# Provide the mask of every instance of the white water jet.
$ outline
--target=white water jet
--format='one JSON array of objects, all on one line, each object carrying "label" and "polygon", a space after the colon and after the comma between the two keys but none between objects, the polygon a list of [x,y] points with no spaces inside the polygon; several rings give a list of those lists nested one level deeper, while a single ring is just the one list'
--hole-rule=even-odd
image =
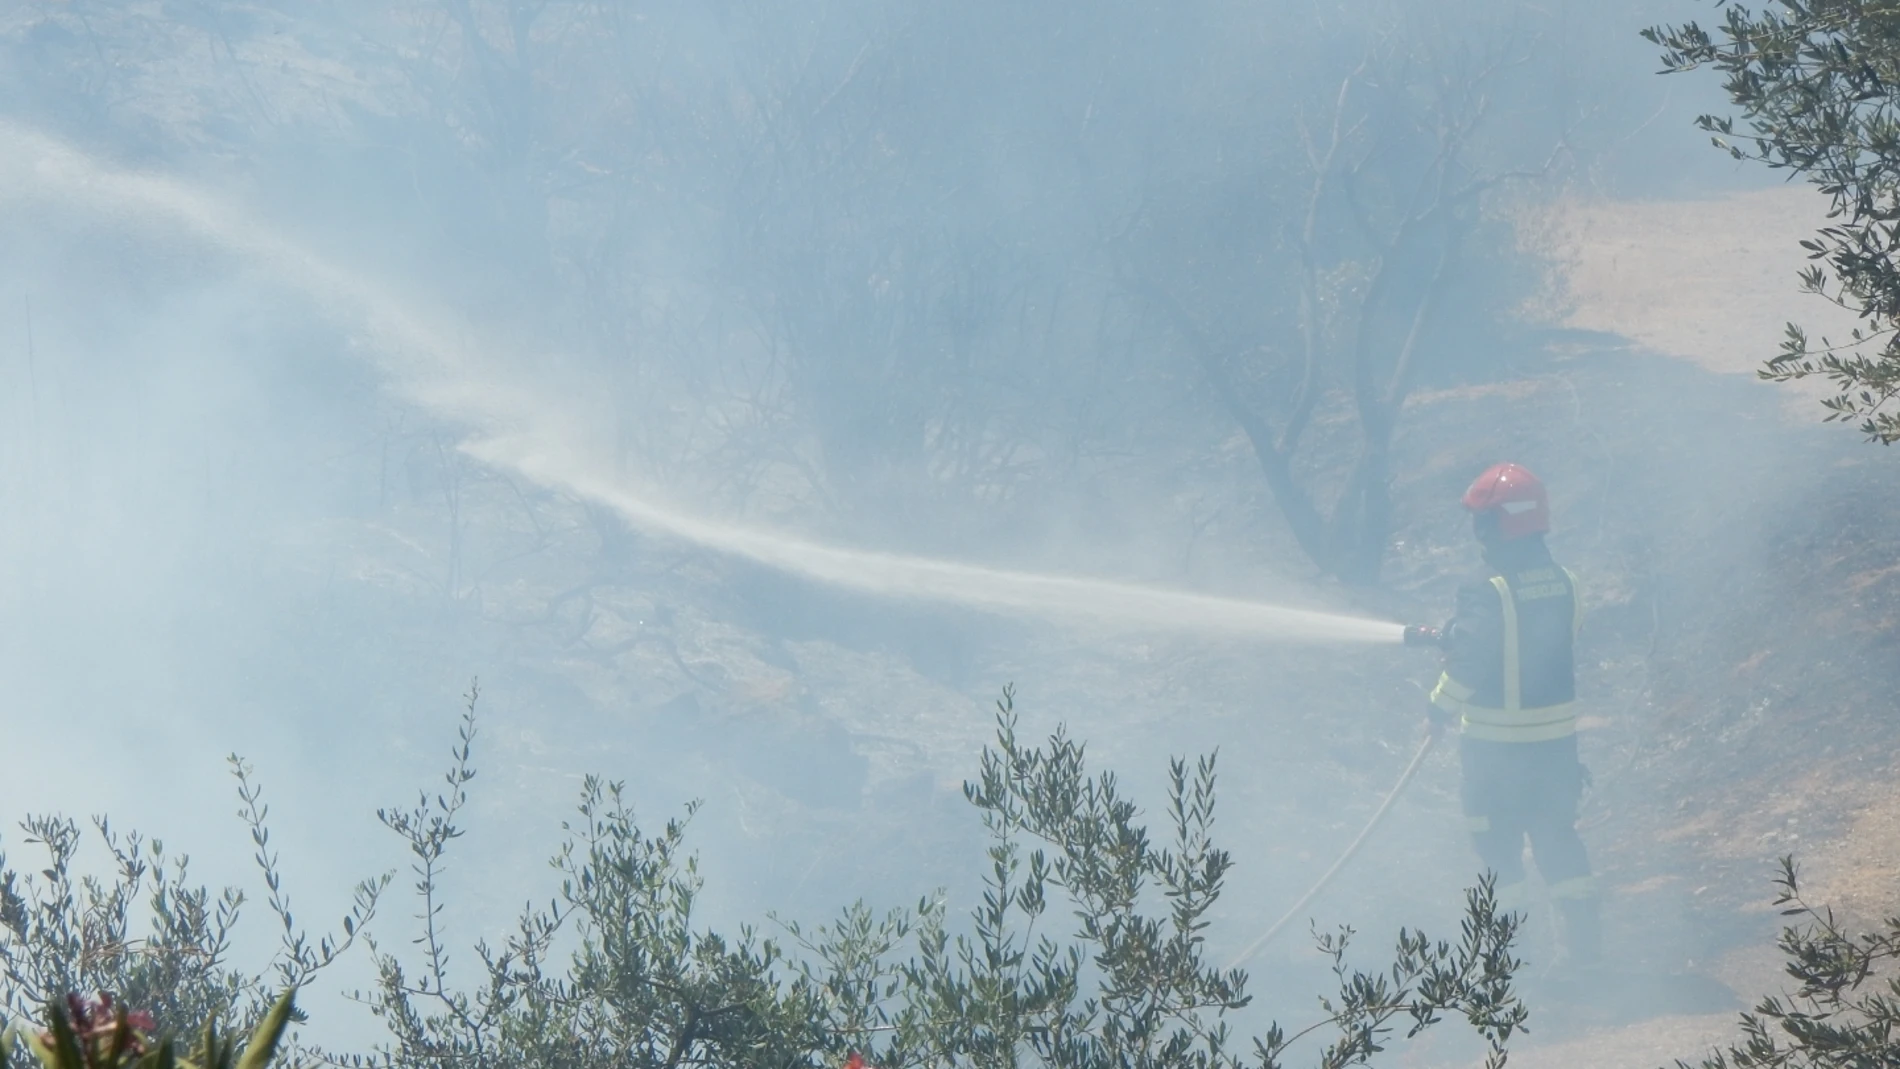
[{"label": "white water jet", "polygon": [[1143,629],[1199,631],[1296,641],[1399,643],[1401,624],[1098,579],[1003,570],[950,561],[841,547],[712,520],[635,493],[582,444],[571,407],[505,375],[475,347],[460,345],[456,329],[429,322],[369,282],[282,236],[259,221],[170,178],[109,167],[52,138],[0,119],[0,196],[80,203],[136,227],[165,223],[265,268],[304,293],[332,317],[359,324],[378,363],[402,394],[439,416],[479,428],[485,436],[463,445],[471,455],[543,485],[612,508],[632,525],[813,579],[874,595],[927,599],[981,609]]}]

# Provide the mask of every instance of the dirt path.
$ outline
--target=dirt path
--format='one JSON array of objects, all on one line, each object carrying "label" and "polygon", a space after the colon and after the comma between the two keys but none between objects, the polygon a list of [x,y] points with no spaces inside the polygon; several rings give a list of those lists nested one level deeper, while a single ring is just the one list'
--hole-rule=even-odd
[{"label": "dirt path", "polygon": [[1699,201],[1568,201],[1540,225],[1529,229],[1530,241],[1548,257],[1557,270],[1550,314],[1565,327],[1620,335],[1648,350],[1683,358],[1714,371],[1752,374],[1777,348],[1787,322],[1799,322],[1813,335],[1843,336],[1855,321],[1850,314],[1799,288],[1798,272],[1809,263],[1799,242],[1825,224],[1826,200],[1809,187],[1799,184]]}]

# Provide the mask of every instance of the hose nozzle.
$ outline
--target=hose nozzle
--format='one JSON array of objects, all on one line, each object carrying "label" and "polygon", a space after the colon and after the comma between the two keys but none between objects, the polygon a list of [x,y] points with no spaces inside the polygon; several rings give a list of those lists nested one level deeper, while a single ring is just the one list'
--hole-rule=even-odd
[{"label": "hose nozzle", "polygon": [[1410,625],[1404,628],[1403,637],[1404,646],[1420,646],[1435,647],[1441,645],[1443,636],[1439,629],[1424,625]]}]

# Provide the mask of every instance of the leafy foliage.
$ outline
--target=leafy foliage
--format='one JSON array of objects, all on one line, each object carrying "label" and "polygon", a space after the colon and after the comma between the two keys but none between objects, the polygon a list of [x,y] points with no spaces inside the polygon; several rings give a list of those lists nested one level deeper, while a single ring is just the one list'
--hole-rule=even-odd
[{"label": "leafy foliage", "polygon": [[233,963],[232,944],[245,898],[235,887],[216,893],[192,882],[188,857],[168,854],[161,842],[115,831],[107,818],[96,818],[92,825],[111,860],[109,876],[81,874],[81,827],[70,818],[31,815],[22,824],[27,844],[45,850],[44,868],[22,875],[0,854],[0,1007],[23,1019],[77,991],[104,991],[149,1013],[165,1026],[221,1019],[250,1024],[263,1020],[272,1005],[270,989],[296,989],[334,962],[372,915],[386,879],[359,883],[353,908],[342,920],[343,934],[311,940],[296,924],[269,844],[268,811],[249,766],[233,755],[230,760],[259,865],[280,930],[279,948],[268,967],[276,984]]},{"label": "leafy foliage", "polygon": [[[1786,958],[1785,972],[1799,984],[1791,995],[1767,997],[1742,1018],[1743,1042],[1712,1053],[1698,1064],[1699,1069],[1799,1069],[1826,1067],[1888,1066],[1900,1063],[1900,978],[1894,977],[1894,964],[1900,961],[1900,917],[1887,918],[1877,931],[1854,933],[1839,923],[1830,908],[1812,906],[1802,897],[1793,858],[1783,857],[1775,902],[1786,916],[1801,920],[1784,928],[1778,944]],[[1690,1069],[1690,1063],[1677,1061],[1678,1069]]]},{"label": "leafy foliage", "polygon": [[[1213,843],[1214,760],[1171,765],[1170,843],[1157,847],[1112,774],[1089,775],[1082,746],[1060,731],[1039,749],[1021,743],[1009,693],[999,707],[998,738],[966,792],[992,834],[984,898],[960,931],[940,898],[881,914],[858,901],[831,924],[808,929],[783,921],[786,943],[744,929],[735,940],[695,928],[693,912],[701,881],[679,818],[654,835],[641,831],[619,785],[589,777],[554,864],[561,886],[546,905],[528,907],[501,946],[476,943],[480,982],[464,990],[452,981],[441,914],[443,860],[474,777],[475,702],[472,691],[442,791],[382,817],[410,846],[420,907],[417,962],[378,947],[379,985],[360,996],[390,1028],[392,1042],[373,1056],[338,1059],[352,1065],[557,1067],[816,1066],[856,1057],[881,1067],[1279,1067],[1296,1040],[1327,1029],[1336,1030],[1318,1065],[1367,1065],[1402,1019],[1412,1037],[1450,1013],[1462,1016],[1491,1041],[1496,1063],[1527,1013],[1510,989],[1516,918],[1497,913],[1488,882],[1472,892],[1462,941],[1454,946],[1401,932],[1395,963],[1379,973],[1356,972],[1345,961],[1350,931],[1324,940],[1341,985],[1320,1024],[1291,1034],[1275,1027],[1246,1053],[1237,1049],[1223,1016],[1246,1005],[1245,974],[1205,964],[1205,928],[1231,860]],[[1074,928],[1065,939],[1052,929],[1065,908]]]},{"label": "leafy foliage", "polygon": [[[1315,1063],[1328,1069],[1369,1064],[1401,1032],[1410,1039],[1449,1016],[1462,1017],[1490,1042],[1495,1065],[1528,1014],[1511,989],[1517,917],[1498,913],[1488,880],[1470,892],[1462,937],[1452,944],[1402,930],[1390,965],[1368,973],[1347,963],[1350,929],[1320,939],[1339,983],[1317,1023],[1291,1033],[1275,1025],[1249,1044],[1235,1039],[1227,1016],[1249,1004],[1246,973],[1207,963],[1207,928],[1232,860],[1214,842],[1215,758],[1170,763],[1166,843],[1155,841],[1113,773],[1090,773],[1083,745],[1059,730],[1039,747],[1020,740],[1010,691],[999,702],[996,745],[983,751],[978,778],[964,789],[991,834],[984,897],[963,924],[939,897],[881,915],[860,900],[830,924],[809,929],[781,921],[781,939],[745,927],[733,939],[695,925],[701,873],[684,840],[693,805],[655,834],[641,829],[620,785],[589,776],[553,863],[559,890],[527,908],[500,942],[476,941],[469,974],[454,970],[445,913],[447,863],[476,775],[477,689],[471,688],[440,788],[377,815],[410,851],[417,932],[406,954],[364,932],[389,878],[364,882],[338,936],[309,940],[294,923],[250,767],[231,759],[269,900],[283,930],[270,969],[292,991],[325,969],[363,935],[375,960],[376,984],[355,996],[388,1028],[388,1042],[370,1054],[324,1053],[328,1063],[353,1069],[665,1069],[701,1065],[787,1069],[834,1065],[1177,1069],[1280,1069],[1303,1038],[1330,1035]],[[160,847],[97,825],[119,868],[111,881],[75,876],[79,831],[69,820],[33,818],[27,830],[52,858],[38,880],[0,866],[0,973],[9,1007],[25,1017],[37,996],[52,1003],[49,1037],[35,1049],[49,1069],[164,1069],[191,1064],[148,1036],[157,1025],[238,1020],[260,1028],[244,1056],[207,1024],[200,1068],[260,1069],[295,1014],[288,996],[268,1002],[266,978],[233,967],[228,954],[243,895],[190,887],[183,859],[170,863]],[[150,935],[135,936],[139,896],[144,895]],[[102,991],[97,1000],[62,1001],[70,991]]]},{"label": "leafy foliage", "polygon": [[1800,276],[1805,289],[1855,313],[1862,321],[1846,339],[1812,341],[1802,328],[1790,323],[1780,352],[1760,372],[1765,379],[1787,381],[1821,375],[1839,392],[1825,400],[1827,421],[1856,421],[1866,436],[1889,445],[1900,438],[1900,271],[1893,254],[1900,241],[1900,115],[1896,114],[1895,86],[1900,86],[1900,7],[1863,0],[1783,0],[1761,11],[1726,4],[1725,19],[1714,35],[1696,23],[1648,29],[1643,36],[1664,48],[1664,72],[1682,72],[1709,65],[1722,74],[1727,93],[1741,113],[1741,136],[1735,118],[1705,115],[1697,121],[1732,155],[1804,176],[1832,200],[1831,223],[1803,244],[1814,264]]},{"label": "leafy foliage", "polygon": [[[271,1004],[241,1049],[233,1037],[219,1031],[215,1018],[205,1018],[194,1058],[177,1055],[173,1036],[153,1037],[154,1019],[149,1010],[131,1011],[107,994],[85,997],[71,993],[46,1005],[47,1031],[25,1036],[25,1041],[44,1069],[266,1069],[284,1041],[287,1029],[295,1014],[294,989],[287,989]],[[0,1069],[10,1069],[18,1042],[11,1033],[0,1041]]]},{"label": "leafy foliage", "polygon": [[[147,842],[135,834],[122,837],[103,818],[94,825],[113,862],[112,878],[83,877],[74,872],[83,837],[78,824],[67,818],[34,815],[22,823],[27,843],[46,850],[45,866],[36,876],[19,874],[0,859],[0,968],[8,1010],[22,1017],[73,990],[108,990],[173,1020],[196,1020],[227,1013],[258,998],[259,985],[226,967],[242,895],[229,887],[215,898],[206,888],[190,886],[188,860],[168,857],[160,842]],[[143,894],[152,921],[148,935],[132,935],[132,911]]]},{"label": "leafy foliage", "polygon": [[[499,946],[475,945],[483,982],[471,992],[453,986],[440,899],[446,846],[464,833],[457,820],[473,778],[476,694],[472,688],[443,793],[422,796],[413,811],[382,810],[381,817],[410,847],[419,911],[421,963],[411,965],[374,943],[379,984],[359,997],[388,1025],[392,1041],[378,1056],[341,1059],[352,1065],[395,1064],[420,1067],[533,1066],[539,1069],[583,1069],[587,1067],[784,1066],[813,1064],[805,1053],[825,1046],[816,1024],[821,1018],[807,991],[778,984],[779,950],[745,932],[735,943],[690,927],[699,882],[695,860],[683,853],[684,823],[672,820],[658,836],[648,836],[636,825],[620,785],[587,778],[577,820],[564,825],[567,837],[553,863],[562,876],[559,893],[547,906],[525,909],[515,932]],[[551,970],[558,935],[572,941],[565,971]]]},{"label": "leafy foliage", "polygon": [[[895,970],[892,1008],[871,1011],[896,1034],[880,1053],[884,1065],[1104,1067],[1280,1067],[1295,1041],[1330,1028],[1336,1036],[1318,1057],[1321,1067],[1364,1065],[1385,1048],[1395,1019],[1409,1015],[1408,1039],[1455,1012],[1491,1041],[1493,1064],[1503,1064],[1505,1045],[1528,1015],[1510,989],[1517,918],[1497,913],[1488,881],[1471,893],[1462,944],[1435,943],[1419,932],[1400,932],[1395,962],[1384,972],[1366,973],[1346,965],[1350,929],[1322,939],[1340,985],[1336,997],[1322,1000],[1327,1018],[1292,1035],[1275,1025],[1245,1053],[1237,1049],[1223,1015],[1247,1005],[1244,972],[1214,968],[1205,962],[1206,913],[1218,898],[1231,858],[1212,843],[1216,761],[1172,761],[1167,811],[1172,833],[1167,847],[1156,847],[1112,773],[1088,775],[1083,746],[1060,731],[1033,750],[1020,742],[1009,692],[999,705],[997,746],[984,752],[979,779],[964,789],[993,836],[986,892],[970,933],[951,939],[941,909],[922,911],[917,955]],[[1052,905],[1066,905],[1075,928],[1065,941],[1046,931]],[[845,942],[860,946],[866,930],[858,913]],[[823,982],[826,992],[867,987],[861,974],[849,984]],[[1160,910],[1145,909],[1158,890]],[[879,935],[901,931],[894,920]]]}]

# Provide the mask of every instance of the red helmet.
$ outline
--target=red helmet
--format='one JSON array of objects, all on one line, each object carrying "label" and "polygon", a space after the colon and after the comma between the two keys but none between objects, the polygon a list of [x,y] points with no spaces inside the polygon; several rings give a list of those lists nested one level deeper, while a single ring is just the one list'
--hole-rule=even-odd
[{"label": "red helmet", "polygon": [[1514,463],[1502,463],[1489,468],[1470,485],[1462,499],[1464,507],[1475,514],[1492,513],[1496,516],[1498,536],[1506,541],[1548,532],[1550,528],[1550,513],[1547,491],[1539,479],[1528,470]]}]

